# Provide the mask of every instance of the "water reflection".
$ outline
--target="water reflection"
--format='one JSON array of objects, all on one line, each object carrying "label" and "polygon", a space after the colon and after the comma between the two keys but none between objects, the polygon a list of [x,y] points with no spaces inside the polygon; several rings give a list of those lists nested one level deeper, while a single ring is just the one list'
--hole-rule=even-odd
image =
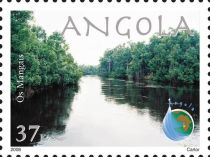
[{"label": "water reflection", "polygon": [[[27,101],[23,104],[12,104],[12,146],[31,145],[52,146],[189,146],[199,146],[199,90],[193,87],[181,88],[174,88],[169,86],[157,85],[153,83],[137,83],[119,80],[101,78],[97,76],[83,76],[79,82],[79,92],[78,88],[54,89],[49,90],[35,96]],[[179,142],[175,142],[168,139],[163,132],[162,127],[162,121],[166,113],[168,106],[167,101],[170,96],[173,100],[179,102],[193,103],[196,107],[194,112],[189,111],[195,120],[195,129],[193,134],[187,139]],[[32,124],[41,125],[41,129],[34,143],[29,142],[31,135],[27,135],[27,140],[23,143],[18,143],[14,141],[17,136],[16,126],[21,124],[27,126]]]},{"label": "water reflection", "polygon": [[[69,117],[71,112],[71,105],[75,94],[78,90],[77,86],[72,87],[52,88],[43,91],[39,94],[35,94],[32,98],[25,100],[24,103],[17,103],[13,100],[11,107],[11,134],[12,132],[11,139],[11,146],[25,146],[36,145],[39,141],[52,136],[56,137],[56,135],[63,134],[65,131],[66,125],[66,121]],[[17,142],[16,139],[21,139],[23,135],[18,135],[18,133],[21,129],[17,130],[16,126],[24,125],[26,129],[25,131],[26,135],[26,139],[22,142]],[[32,143],[30,139],[35,131],[33,130],[28,130],[29,125],[40,125],[40,128]]]},{"label": "water reflection", "polygon": [[[189,105],[192,103],[192,107],[185,106],[183,104],[181,108],[186,110],[192,115],[194,120],[196,124],[199,123],[199,92],[198,88],[194,87],[175,87],[160,85],[156,85],[156,83],[154,82],[147,82],[137,83],[129,81],[120,80],[112,79],[106,79],[102,78],[102,92],[106,97],[107,102],[114,100],[117,104],[128,104],[132,106],[137,108],[141,113],[141,109],[148,109],[150,116],[156,120],[163,122],[162,121],[168,108],[168,99],[171,97],[172,101],[181,102],[185,103]],[[175,106],[173,108],[178,108],[181,106]],[[193,105],[194,109],[195,108],[193,111],[191,110]]]}]

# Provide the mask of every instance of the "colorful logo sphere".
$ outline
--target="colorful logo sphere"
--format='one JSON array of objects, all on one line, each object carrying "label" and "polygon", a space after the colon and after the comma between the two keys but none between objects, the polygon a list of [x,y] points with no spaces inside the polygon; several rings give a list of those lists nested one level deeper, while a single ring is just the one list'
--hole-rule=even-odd
[{"label": "colorful logo sphere", "polygon": [[182,109],[177,109],[171,110],[171,108],[170,106],[164,118],[163,123],[163,130],[166,136],[170,139],[175,141],[179,141],[182,140],[191,135],[194,129],[194,122],[192,116],[186,111]]}]

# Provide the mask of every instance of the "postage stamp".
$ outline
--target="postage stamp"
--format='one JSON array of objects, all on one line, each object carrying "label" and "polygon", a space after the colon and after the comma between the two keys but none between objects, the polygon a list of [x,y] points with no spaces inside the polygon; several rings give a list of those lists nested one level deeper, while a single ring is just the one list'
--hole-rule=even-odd
[{"label": "postage stamp", "polygon": [[161,2],[110,2],[49,2],[15,2],[3,1],[1,7],[0,35],[2,72],[0,88],[2,92],[0,97],[2,101],[1,108],[0,138],[1,152],[2,156],[24,156],[28,155],[33,156],[55,155],[60,156],[91,156],[131,156],[135,157],[148,156],[207,156],[209,152],[209,109],[208,105],[209,94],[208,78],[209,29],[209,2]]}]

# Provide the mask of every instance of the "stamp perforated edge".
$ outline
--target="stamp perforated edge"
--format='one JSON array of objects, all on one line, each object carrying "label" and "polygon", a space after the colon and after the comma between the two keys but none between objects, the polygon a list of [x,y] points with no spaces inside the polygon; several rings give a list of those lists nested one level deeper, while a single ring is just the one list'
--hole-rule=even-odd
[{"label": "stamp perforated edge", "polygon": [[[210,21],[210,18],[208,16],[208,21]],[[208,131],[210,131],[209,125],[208,127]],[[208,145],[208,149],[210,149],[209,143]],[[209,48],[210,48],[209,44],[208,47]],[[208,9],[208,11],[209,11],[209,10]],[[208,28],[209,28],[209,27],[208,26]],[[209,37],[208,36],[208,38],[209,38]],[[1,42],[1,41],[0,40],[0,42]],[[1,63],[1,65],[2,65],[2,64]],[[210,92],[209,93],[210,95]],[[209,113],[209,110],[208,111]],[[209,118],[209,117],[208,116],[208,118]],[[208,120],[209,122],[209,119]],[[1,120],[0,119],[0,121],[1,121]],[[0,130],[1,130],[1,129],[0,128]],[[208,138],[209,140],[209,137]],[[198,154],[198,156],[199,156],[199,155]]]}]

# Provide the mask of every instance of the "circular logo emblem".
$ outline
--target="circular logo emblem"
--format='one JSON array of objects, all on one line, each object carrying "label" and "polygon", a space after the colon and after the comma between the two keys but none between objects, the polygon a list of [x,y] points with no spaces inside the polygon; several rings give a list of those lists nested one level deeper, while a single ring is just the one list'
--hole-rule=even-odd
[{"label": "circular logo emblem", "polygon": [[171,108],[170,106],[163,121],[163,130],[167,137],[172,140],[177,141],[182,140],[189,136],[193,131],[194,127],[194,122],[192,116],[186,111],[182,109],[177,109],[171,110]]}]

